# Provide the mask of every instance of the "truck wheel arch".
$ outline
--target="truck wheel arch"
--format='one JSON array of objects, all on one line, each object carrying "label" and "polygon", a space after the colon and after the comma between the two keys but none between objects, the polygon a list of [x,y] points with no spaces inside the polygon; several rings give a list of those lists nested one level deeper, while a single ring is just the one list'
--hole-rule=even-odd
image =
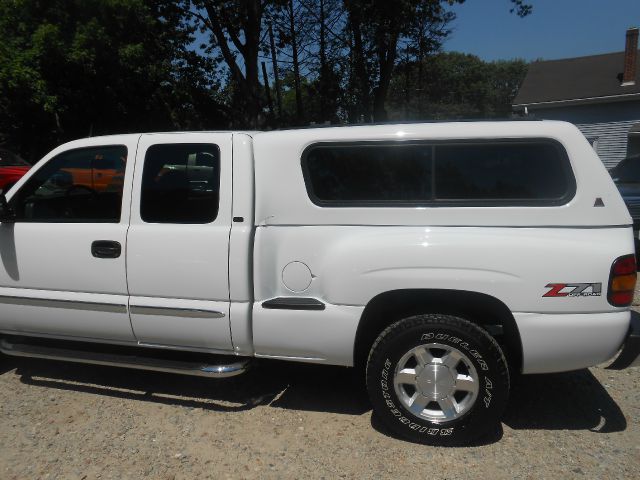
[{"label": "truck wheel arch", "polygon": [[504,350],[512,372],[520,372],[522,367],[522,343],[516,322],[508,307],[500,300],[490,295],[469,291],[446,289],[400,289],[381,293],[372,298],[365,307],[358,325],[354,345],[354,364],[356,368],[364,369],[369,352],[374,342],[383,330],[398,320],[409,316],[430,313],[456,315],[489,330],[501,330],[501,334],[494,336]]}]

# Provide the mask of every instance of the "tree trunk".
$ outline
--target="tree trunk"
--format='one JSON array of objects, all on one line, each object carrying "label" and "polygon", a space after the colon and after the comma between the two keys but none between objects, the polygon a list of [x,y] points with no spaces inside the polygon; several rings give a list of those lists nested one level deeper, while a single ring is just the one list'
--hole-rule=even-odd
[{"label": "tree trunk", "polygon": [[374,107],[373,114],[375,122],[383,122],[388,120],[388,115],[385,105],[394,68],[397,52],[397,46],[399,35],[399,31],[391,32],[380,32],[378,46],[378,57],[380,74],[379,77],[379,83],[374,92]]},{"label": "tree trunk", "polygon": [[262,117],[261,110],[259,90],[260,87],[258,61],[261,24],[262,10],[261,0],[252,0],[247,3],[247,24],[245,28],[245,54],[244,54],[246,74],[248,101],[247,120],[250,128],[260,128],[264,121]]},{"label": "tree trunk", "polygon": [[270,115],[273,118],[275,114],[270,89],[267,72],[266,66],[265,62],[261,62],[263,78],[266,97]]},{"label": "tree trunk", "polygon": [[302,123],[303,116],[302,112],[303,108],[302,103],[301,87],[299,67],[297,40],[295,26],[295,20],[293,4],[293,0],[289,0],[288,7],[289,19],[293,61],[293,68],[295,89],[296,105],[296,116],[298,125]]},{"label": "tree trunk", "polygon": [[272,26],[273,25],[269,24],[268,33],[269,33],[270,45],[272,61],[274,76],[274,80],[276,93],[276,98],[278,113],[278,118],[282,119],[282,109],[281,92],[278,65],[273,32]]},{"label": "tree trunk", "polygon": [[349,2],[345,2],[349,13],[349,20],[353,41],[352,47],[355,79],[356,97],[359,104],[357,109],[365,122],[371,122],[371,113],[369,81],[369,77],[365,62],[364,45],[362,37],[360,14],[358,10]]},{"label": "tree trunk", "polygon": [[373,118],[374,122],[384,122],[388,120],[388,114],[386,110],[385,105],[386,97],[388,92],[383,90],[381,86],[377,86],[374,91]]},{"label": "tree trunk", "polygon": [[319,52],[320,62],[319,90],[321,99],[320,104],[321,121],[324,123],[327,119],[328,116],[327,111],[327,105],[330,101],[328,97],[328,76],[326,56],[326,48],[325,15],[324,4],[325,0],[319,0],[320,18],[319,17],[320,25]]},{"label": "tree trunk", "polygon": [[[256,129],[261,127],[264,121],[261,109],[258,59],[261,25],[263,9],[261,0],[246,0],[242,5],[241,25],[234,25],[225,14],[224,7],[220,7],[217,2],[209,1],[203,3],[209,19],[208,26],[214,35],[223,57],[229,68],[236,90],[235,98],[239,106],[239,116],[242,121],[238,122],[238,127]],[[244,75],[236,60],[234,52],[230,48],[227,37],[229,37],[235,48],[242,57],[245,69]],[[245,35],[243,44],[236,32],[241,29]]]},{"label": "tree trunk", "polygon": [[407,51],[405,59],[404,80],[405,80],[404,84],[403,99],[403,108],[404,116],[403,120],[409,120],[409,107],[408,109],[409,101],[410,77],[409,54]]}]

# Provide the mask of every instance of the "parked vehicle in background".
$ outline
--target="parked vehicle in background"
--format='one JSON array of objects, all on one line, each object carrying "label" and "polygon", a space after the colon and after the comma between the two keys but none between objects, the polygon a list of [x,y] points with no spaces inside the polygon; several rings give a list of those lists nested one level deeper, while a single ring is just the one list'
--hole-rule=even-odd
[{"label": "parked vehicle in background", "polygon": [[356,367],[363,375],[375,413],[392,432],[410,440],[437,445],[462,444],[494,430],[507,403],[512,372],[528,374],[577,370],[604,362],[620,352],[610,369],[637,364],[640,350],[640,322],[630,310],[637,278],[630,215],[603,164],[579,130],[569,123],[545,122],[468,122],[323,128],[268,132],[193,132],[92,137],[65,144],[52,151],[5,196],[0,194],[0,351],[6,354],[217,377],[244,373],[252,357]]},{"label": "parked vehicle in background", "polygon": [[627,157],[609,171],[628,209],[633,221],[634,236],[636,247],[636,257],[638,257],[638,252],[640,249],[640,240],[638,236],[640,232],[640,154]]},{"label": "parked vehicle in background", "polygon": [[124,178],[124,173],[126,164],[126,160],[116,149],[98,153],[91,158],[88,167],[83,163],[86,156],[81,152],[76,154],[76,158],[70,158],[61,171],[69,175],[64,175],[67,186],[72,186],[77,189],[81,188],[84,190],[93,192],[116,191],[121,189]]},{"label": "parked vehicle in background", "polygon": [[5,149],[0,149],[0,190],[6,193],[32,166],[17,155]]}]

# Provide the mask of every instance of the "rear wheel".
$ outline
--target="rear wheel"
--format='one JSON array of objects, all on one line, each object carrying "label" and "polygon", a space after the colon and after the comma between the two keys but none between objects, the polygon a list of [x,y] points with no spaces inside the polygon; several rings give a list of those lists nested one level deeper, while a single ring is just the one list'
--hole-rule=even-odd
[{"label": "rear wheel", "polygon": [[409,317],[393,324],[382,332],[371,349],[367,365],[367,387],[375,412],[386,426],[399,436],[416,442],[439,445],[452,445],[468,443],[489,432],[497,426],[507,402],[509,389],[509,374],[506,360],[496,341],[485,331],[476,325],[455,316],[430,314]]}]

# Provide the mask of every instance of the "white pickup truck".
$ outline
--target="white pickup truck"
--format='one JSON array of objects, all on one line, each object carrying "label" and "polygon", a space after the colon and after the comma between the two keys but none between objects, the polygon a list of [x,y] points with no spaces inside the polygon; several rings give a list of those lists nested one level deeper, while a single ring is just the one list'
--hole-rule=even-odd
[{"label": "white pickup truck", "polygon": [[510,375],[575,370],[605,362],[621,351],[613,366],[620,369],[638,363],[640,326],[630,308],[637,276],[631,218],[611,178],[585,138],[571,124],[545,121],[413,124],[306,129],[270,132],[217,132],[134,134],[89,138],[67,143],[50,152],[0,200],[0,351],[6,354],[220,377],[243,373],[252,357],[361,367],[375,412],[390,430],[410,440],[441,445],[465,443],[482,435],[498,423],[508,398]]}]

